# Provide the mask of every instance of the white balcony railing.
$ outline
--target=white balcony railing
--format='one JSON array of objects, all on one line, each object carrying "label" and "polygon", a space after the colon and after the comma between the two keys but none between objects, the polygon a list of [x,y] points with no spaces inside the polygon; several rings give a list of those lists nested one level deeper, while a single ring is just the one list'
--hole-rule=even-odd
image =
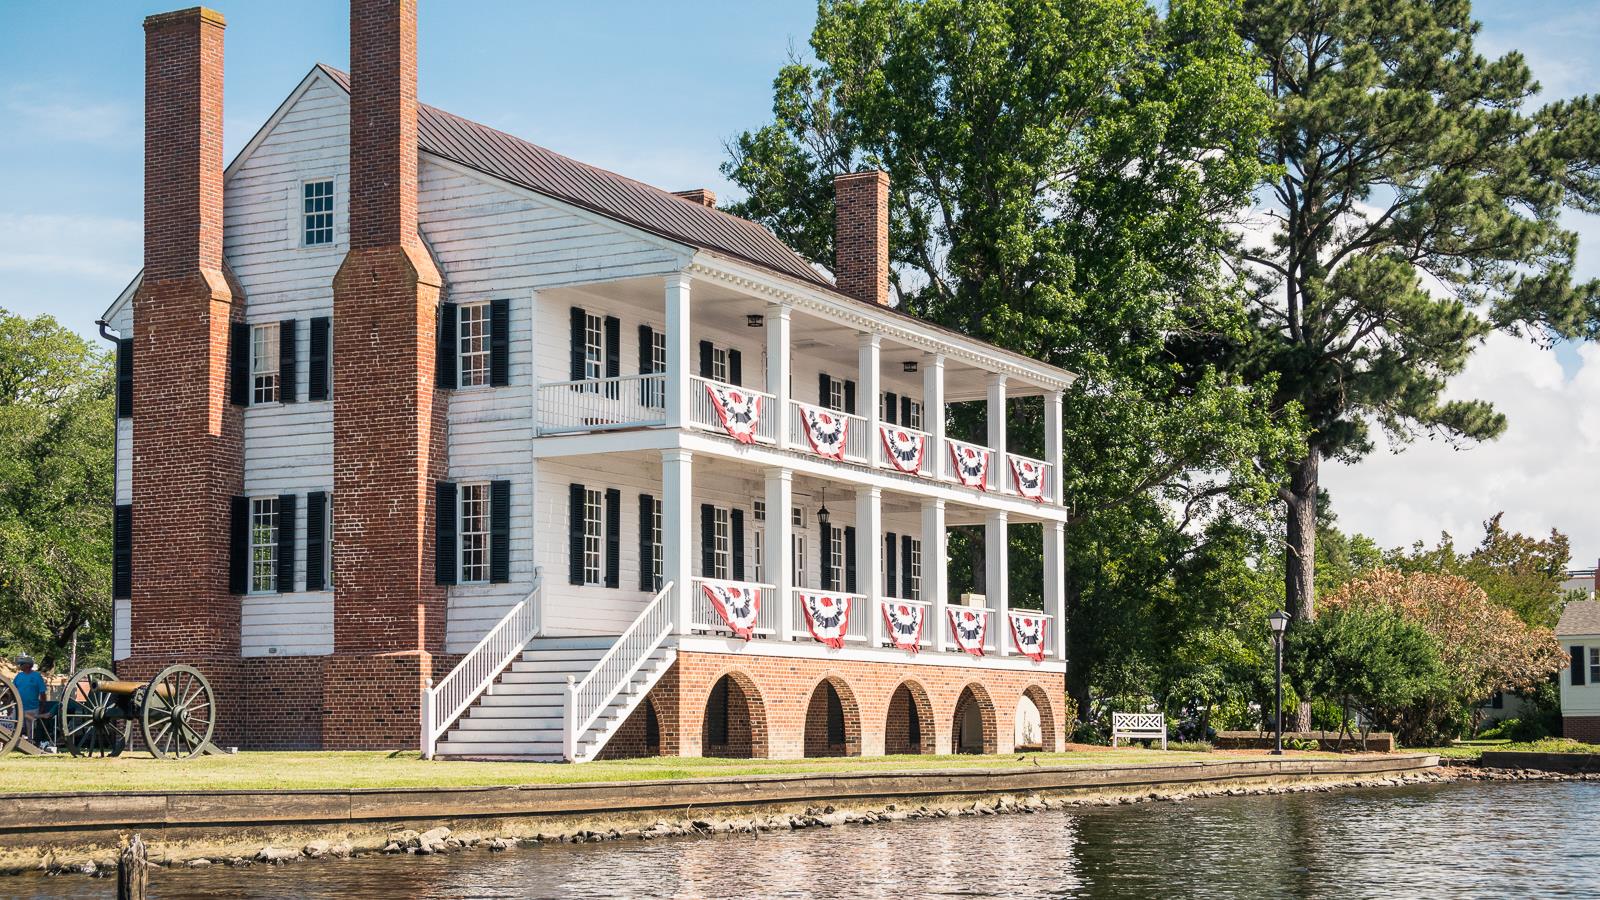
[{"label": "white balcony railing", "polygon": [[1056,475],[1053,467],[1049,462],[1015,454],[1008,454],[1002,474],[1005,493],[1021,495],[1025,493],[1017,477],[1017,470],[1013,463],[1019,462],[1029,466],[1038,467],[1041,473],[1038,488],[1045,502],[1053,502],[1053,486]]},{"label": "white balcony railing", "polygon": [[[933,621],[933,611],[931,602],[910,599],[886,597],[879,602],[885,607],[891,605],[905,605],[923,608],[923,626],[918,645],[923,648],[933,647],[938,633],[937,629],[945,626]],[[885,635],[885,646],[892,646],[892,639]],[[874,612],[879,616],[883,616],[882,608]]]},{"label": "white balcony railing", "polygon": [[1001,636],[1009,653],[1020,655],[1025,652],[1017,645],[1009,619],[1011,615],[1021,614],[1044,621],[1043,639],[1043,648],[1044,658],[1049,659],[1057,656],[1053,649],[1056,645],[1055,622],[1054,617],[1040,610],[1032,609],[1018,609],[1014,608],[1008,611],[1007,620],[1004,624],[1004,632]]},{"label": "white balcony railing", "polygon": [[690,611],[690,630],[717,633],[731,633],[728,625],[714,608],[703,587],[707,582],[761,590],[761,599],[753,632],[755,636],[768,637],[778,633],[785,603],[774,585],[752,582],[743,582],[719,579],[693,578],[691,588]]},{"label": "white balcony railing", "polygon": [[692,375],[690,391],[691,424],[697,428],[721,434],[728,433],[707,386],[714,385],[725,390],[736,391],[761,398],[761,413],[757,423],[755,439],[758,443],[775,444],[782,417],[775,395],[749,388],[715,381]]},{"label": "white balcony railing", "polygon": [[540,384],[538,415],[540,435],[665,425],[666,376],[662,374],[645,374]]},{"label": "white balcony railing", "polygon": [[[986,653],[993,652],[997,646],[996,621],[995,610],[988,607],[976,607],[952,604],[946,609],[964,612],[970,611],[983,617],[985,621],[983,648]],[[956,638],[955,629],[947,613],[937,627],[944,629],[950,649],[955,652],[962,652]]]},{"label": "white balcony railing", "polygon": [[[917,429],[890,423],[883,423],[883,427],[893,433],[903,433],[914,438],[920,437],[924,448],[920,464],[914,473],[905,473],[931,476],[934,470],[934,454],[940,451],[936,446],[931,434]],[[886,448],[880,448],[882,452],[879,467],[893,471],[904,472],[889,457],[890,451]],[[882,441],[881,437],[873,436],[877,440]]]},{"label": "white balcony railing", "polygon": [[[829,410],[828,415],[839,417],[847,422],[843,456],[846,461],[865,464],[868,460],[871,446],[870,441],[878,439],[876,435],[870,435],[867,420],[860,416]],[[813,449],[805,426],[802,409],[808,405],[791,399],[788,420],[790,446],[804,450]]]},{"label": "white balcony railing", "polygon": [[799,594],[824,594],[832,596],[850,598],[851,607],[844,640],[848,643],[868,643],[871,626],[871,615],[875,612],[864,595],[804,588],[791,588],[787,596],[792,631],[795,641],[814,642],[809,626],[808,615]]}]

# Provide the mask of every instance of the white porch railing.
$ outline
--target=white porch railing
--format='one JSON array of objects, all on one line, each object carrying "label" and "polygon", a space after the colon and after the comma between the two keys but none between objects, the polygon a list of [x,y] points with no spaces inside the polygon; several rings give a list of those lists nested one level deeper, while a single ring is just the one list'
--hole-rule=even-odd
[{"label": "white porch railing", "polygon": [[580,683],[569,676],[564,719],[564,757],[570,761],[577,761],[577,744],[595,721],[673,631],[671,594],[674,584],[668,581]]},{"label": "white porch railing", "polygon": [[528,596],[514,606],[436,686],[430,677],[421,697],[421,752],[424,759],[433,759],[438,741],[455,722],[542,630],[542,571],[536,568],[533,589]]},{"label": "white porch railing", "polygon": [[782,617],[782,608],[785,604],[774,585],[752,582],[743,582],[720,579],[694,578],[691,583],[691,629],[709,632],[728,632],[729,628],[712,605],[702,586],[708,582],[761,590],[761,603],[757,611],[757,618],[753,633],[758,636],[770,636],[778,633]]},{"label": "white porch railing", "polygon": [[1018,647],[1010,621],[1012,615],[1023,615],[1044,621],[1043,638],[1043,654],[1046,659],[1053,658],[1057,655],[1053,649],[1056,637],[1053,630],[1055,626],[1054,617],[1040,610],[1011,608],[1007,613],[1002,639],[1006,641],[1011,653],[1024,654],[1023,648]]},{"label": "white porch railing", "polygon": [[[844,456],[845,460],[858,463],[866,463],[869,457],[870,440],[878,440],[877,435],[870,435],[867,420],[860,416],[829,410],[829,414],[845,419],[848,423],[845,439]],[[803,419],[802,409],[806,404],[791,399],[788,417],[789,438],[791,447],[807,451],[812,450]]]},{"label": "white porch railing", "polygon": [[[934,470],[934,454],[939,451],[929,433],[916,429],[890,423],[883,423],[883,427],[894,432],[902,432],[910,436],[922,438],[924,450],[922,459],[915,474],[930,476]],[[898,472],[903,471],[888,458],[889,452],[887,448],[882,448],[882,459],[879,465],[882,468]],[[881,442],[881,437],[873,437]]]},{"label": "white porch railing", "polygon": [[[974,607],[951,603],[946,609],[958,611],[969,611],[984,617],[985,623],[983,649],[987,652],[994,651],[997,646],[996,624],[998,619],[993,608],[985,607]],[[948,639],[947,643],[952,652],[962,652],[956,641],[955,629],[947,613],[938,627],[944,629]]]},{"label": "white porch railing", "polygon": [[[926,648],[934,646],[935,640],[938,633],[935,629],[943,626],[930,620],[934,617],[931,602],[910,599],[885,597],[880,600],[881,606],[896,605],[906,605],[923,608],[923,627],[919,640],[919,647]],[[885,633],[885,646],[892,646],[892,639]],[[876,611],[880,618],[883,614],[882,607]]]},{"label": "white porch railing", "polygon": [[727,433],[716,407],[707,389],[708,384],[716,385],[726,390],[734,390],[762,398],[760,418],[757,423],[755,438],[760,443],[776,443],[782,416],[775,396],[765,392],[704,378],[699,376],[691,376],[691,423],[694,427],[721,434]]},{"label": "white porch railing", "polygon": [[538,414],[540,435],[665,425],[666,375],[658,373],[540,384]]},{"label": "white porch railing", "polygon": [[798,641],[811,642],[815,641],[809,629],[808,615],[800,597],[802,593],[850,597],[851,607],[844,640],[851,643],[867,643],[869,639],[872,611],[865,595],[803,588],[791,588],[788,593],[788,605],[791,610],[791,627],[794,639]]},{"label": "white porch railing", "polygon": [[1048,462],[1016,454],[1007,454],[1002,475],[1006,493],[1021,495],[1016,478],[1016,474],[1012,464],[1012,460],[1033,464],[1041,467],[1042,471],[1040,486],[1044,499],[1048,502],[1053,502],[1053,486],[1055,475],[1054,466]]}]

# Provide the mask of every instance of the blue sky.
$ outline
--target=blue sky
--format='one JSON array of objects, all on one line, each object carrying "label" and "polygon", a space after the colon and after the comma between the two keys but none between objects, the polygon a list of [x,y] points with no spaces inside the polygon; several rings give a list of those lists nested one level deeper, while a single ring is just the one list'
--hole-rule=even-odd
[{"label": "blue sky", "polygon": [[[768,120],[771,79],[794,48],[804,52],[816,9],[812,2],[691,0],[591,3],[420,0],[420,90],[424,101],[670,190],[706,186],[730,194],[717,170],[727,138]],[[51,313],[86,336],[94,333],[93,321],[135,272],[141,260],[142,17],[179,4],[86,0],[68,5],[0,0],[0,271],[0,307],[24,314]],[[1551,352],[1497,336],[1476,357],[1453,390],[1494,400],[1512,419],[1506,438],[1464,451],[1419,441],[1399,456],[1381,450],[1356,467],[1328,466],[1326,477],[1343,525],[1397,545],[1447,529],[1470,542],[1484,517],[1505,508],[1510,526],[1539,532],[1556,525],[1574,537],[1575,559],[1591,564],[1600,550],[1600,469],[1600,348],[1565,346]],[[227,19],[225,121],[230,159],[315,61],[347,67],[347,5],[338,1],[217,2]],[[1522,49],[1550,98],[1600,90],[1600,0],[1478,0],[1475,12],[1485,25],[1478,46],[1489,55]],[[1588,218],[1572,222],[1585,234],[1579,264],[1585,278],[1600,275],[1600,225]]]}]

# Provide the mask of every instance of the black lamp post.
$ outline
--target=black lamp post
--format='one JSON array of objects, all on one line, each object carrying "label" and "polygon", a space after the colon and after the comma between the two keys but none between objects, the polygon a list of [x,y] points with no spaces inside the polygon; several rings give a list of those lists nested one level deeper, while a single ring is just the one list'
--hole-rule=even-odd
[{"label": "black lamp post", "polygon": [[1280,609],[1269,616],[1269,624],[1272,630],[1275,649],[1276,682],[1275,687],[1276,694],[1275,707],[1275,747],[1271,752],[1276,755],[1283,754],[1283,725],[1282,721],[1283,689],[1282,681],[1283,671],[1283,637],[1291,616]]},{"label": "black lamp post", "polygon": [[820,497],[820,507],[817,513],[818,528],[821,533],[822,566],[821,570],[822,589],[827,590],[838,590],[838,585],[834,584],[832,575],[834,564],[832,552],[831,516],[825,502],[825,492],[821,492]]}]

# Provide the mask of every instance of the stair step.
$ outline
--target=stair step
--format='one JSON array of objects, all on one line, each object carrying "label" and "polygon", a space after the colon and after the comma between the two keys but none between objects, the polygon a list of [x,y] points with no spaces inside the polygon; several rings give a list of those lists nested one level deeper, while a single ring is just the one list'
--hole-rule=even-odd
[{"label": "stair step", "polygon": [[436,754],[443,756],[508,756],[534,758],[545,760],[559,760],[563,758],[563,750],[559,741],[544,741],[532,743],[508,741],[502,742],[484,742],[469,744],[452,744],[448,741],[443,741],[436,749]]},{"label": "stair step", "polygon": [[525,661],[556,660],[583,660],[592,663],[600,659],[607,652],[606,648],[546,648],[529,646],[521,655],[520,660]]},{"label": "stair step", "polygon": [[479,705],[472,708],[460,721],[466,721],[476,719],[496,719],[519,718],[534,720],[550,720],[560,723],[564,710],[564,705],[556,704],[539,706],[523,705]]},{"label": "stair step", "polygon": [[452,743],[513,742],[552,742],[559,745],[563,738],[563,731],[558,722],[550,723],[553,727],[516,727],[525,724],[514,720],[506,721],[502,727],[492,727],[498,724],[487,720],[470,721],[462,720],[449,734],[446,740]]},{"label": "stair step", "polygon": [[616,642],[618,635],[594,635],[590,636],[538,637],[529,642],[529,648],[564,649],[598,649],[603,652]]}]

